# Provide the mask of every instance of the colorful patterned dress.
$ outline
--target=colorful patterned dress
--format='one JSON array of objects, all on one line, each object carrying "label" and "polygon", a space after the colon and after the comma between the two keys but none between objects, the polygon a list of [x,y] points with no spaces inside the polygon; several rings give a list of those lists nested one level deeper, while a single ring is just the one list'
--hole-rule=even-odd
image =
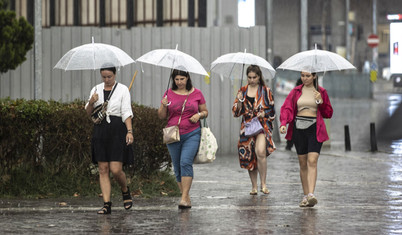
[{"label": "colorful patterned dress", "polygon": [[[236,98],[233,105],[232,110],[234,116],[238,117],[242,116],[242,121],[240,131],[240,136],[238,144],[238,150],[240,165],[241,168],[247,169],[251,171],[257,167],[257,157],[255,151],[256,136],[248,137],[245,136],[245,122],[250,122],[253,117],[257,116],[257,114],[262,108],[265,113],[265,117],[259,120],[264,128],[264,132],[266,140],[266,156],[268,157],[275,149],[275,145],[272,138],[273,128],[273,123],[272,123],[275,118],[274,99],[270,88],[263,86],[259,86],[256,96],[254,100],[254,104],[250,103],[249,99],[245,99],[240,109],[237,108],[237,105],[240,101]],[[247,97],[248,84],[239,90],[243,93],[243,97]]]}]

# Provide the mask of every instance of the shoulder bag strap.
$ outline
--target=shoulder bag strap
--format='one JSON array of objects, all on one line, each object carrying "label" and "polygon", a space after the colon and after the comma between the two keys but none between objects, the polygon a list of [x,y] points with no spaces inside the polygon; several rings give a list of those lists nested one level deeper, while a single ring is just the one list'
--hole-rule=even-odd
[{"label": "shoulder bag strap", "polygon": [[108,102],[111,97],[114,91],[117,86],[118,83],[116,82],[111,92],[108,97],[105,101],[106,102],[107,100]]},{"label": "shoulder bag strap", "polygon": [[182,115],[185,108],[185,105],[187,101],[188,97],[190,93],[191,92],[189,92],[183,104],[181,114],[177,125],[179,125],[180,124]]}]

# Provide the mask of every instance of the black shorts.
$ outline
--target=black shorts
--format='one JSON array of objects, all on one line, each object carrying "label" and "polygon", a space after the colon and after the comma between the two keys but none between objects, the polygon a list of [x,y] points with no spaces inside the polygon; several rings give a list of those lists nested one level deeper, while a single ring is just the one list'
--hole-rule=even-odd
[{"label": "black shorts", "polygon": [[298,155],[302,155],[306,154],[310,152],[315,152],[320,153],[321,148],[322,146],[322,142],[318,142],[317,140],[316,131],[316,123],[305,129],[298,129],[294,127],[292,138],[292,142],[293,141]]}]

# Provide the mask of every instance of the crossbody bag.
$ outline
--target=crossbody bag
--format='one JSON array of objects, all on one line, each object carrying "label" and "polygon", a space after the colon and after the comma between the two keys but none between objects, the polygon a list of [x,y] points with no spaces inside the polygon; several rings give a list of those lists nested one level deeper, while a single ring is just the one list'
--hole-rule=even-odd
[{"label": "crossbody bag", "polygon": [[113,88],[107,99],[101,104],[94,108],[94,109],[91,115],[91,120],[92,120],[94,124],[100,124],[102,121],[106,116],[106,114],[108,102],[110,99],[118,83],[116,81],[116,83]]}]

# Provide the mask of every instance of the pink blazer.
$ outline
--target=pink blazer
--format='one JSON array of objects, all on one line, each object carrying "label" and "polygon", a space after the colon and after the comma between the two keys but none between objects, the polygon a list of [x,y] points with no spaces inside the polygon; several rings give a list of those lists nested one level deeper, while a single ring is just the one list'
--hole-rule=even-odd
[{"label": "pink blazer", "polygon": [[[291,141],[293,132],[294,122],[297,112],[297,101],[300,97],[302,93],[302,87],[304,86],[303,84],[298,86],[291,90],[281,108],[280,113],[280,126],[286,126],[286,124],[289,124],[285,138]],[[322,104],[318,105],[317,112],[317,127],[316,134],[318,142],[323,142],[329,139],[324,120],[323,118],[331,118],[333,114],[333,110],[326,90],[320,86],[318,91],[320,91],[323,102]]]}]

